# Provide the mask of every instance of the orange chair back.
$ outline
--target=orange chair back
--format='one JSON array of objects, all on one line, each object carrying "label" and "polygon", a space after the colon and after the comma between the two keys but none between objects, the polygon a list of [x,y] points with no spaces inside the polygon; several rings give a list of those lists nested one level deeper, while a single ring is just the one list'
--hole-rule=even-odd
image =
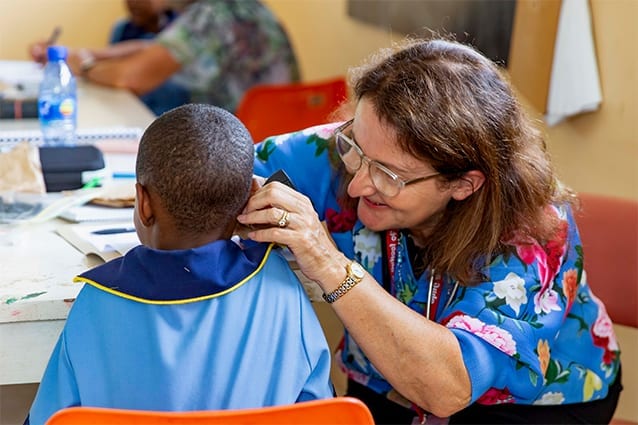
[{"label": "orange chair back", "polygon": [[325,424],[338,425],[354,424],[367,425],[375,425],[369,409],[360,400],[349,397],[337,397],[332,399],[316,400],[288,405],[259,408],[228,410],[177,412],[147,411],[86,407],[72,407],[60,410],[49,419],[46,425],[199,425],[228,425],[251,424],[280,425],[321,425]]},{"label": "orange chair back", "polygon": [[609,315],[614,323],[632,327],[638,327],[638,201],[588,193],[579,194],[582,209],[575,216],[581,236],[584,255],[584,266],[589,283],[595,295],[605,303]]},{"label": "orange chair back", "polygon": [[235,114],[249,130],[255,142],[258,142],[269,136],[280,134],[302,129],[327,122],[331,113],[347,98],[346,82],[343,77],[323,81],[268,85],[258,85],[248,90],[245,94],[237,108]]}]

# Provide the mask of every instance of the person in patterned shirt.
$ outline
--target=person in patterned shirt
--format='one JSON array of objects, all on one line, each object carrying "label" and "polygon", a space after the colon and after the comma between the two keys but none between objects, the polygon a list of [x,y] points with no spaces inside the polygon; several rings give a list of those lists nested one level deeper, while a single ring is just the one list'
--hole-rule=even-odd
[{"label": "person in patterned shirt", "polygon": [[361,398],[369,406],[377,423],[441,423],[609,423],[621,392],[620,353],[609,316],[587,283],[586,262],[572,210],[577,207],[576,196],[556,178],[542,135],[521,107],[503,71],[472,47],[448,39],[416,40],[380,51],[362,66],[351,70],[352,104],[339,109],[345,122],[332,123],[265,139],[256,148],[255,173],[261,177],[283,168],[298,191],[273,182],[254,191],[238,221],[252,229],[245,235],[256,241],[269,241],[288,246],[305,276],[318,284],[347,331],[335,355],[348,378],[347,394]]},{"label": "person in patterned shirt", "polygon": [[[179,16],[152,40],[130,40],[100,49],[79,48],[70,50],[68,61],[73,72],[93,82],[103,85],[128,89],[140,96],[147,94],[173,76],[171,80],[188,90],[190,96],[187,102],[211,104],[233,112],[248,88],[260,84],[290,83],[299,80],[299,72],[293,48],[284,29],[272,12],[257,0],[160,0],[167,2],[167,6],[179,12]],[[38,42],[30,46],[31,57],[38,62],[46,61],[46,42]]]}]

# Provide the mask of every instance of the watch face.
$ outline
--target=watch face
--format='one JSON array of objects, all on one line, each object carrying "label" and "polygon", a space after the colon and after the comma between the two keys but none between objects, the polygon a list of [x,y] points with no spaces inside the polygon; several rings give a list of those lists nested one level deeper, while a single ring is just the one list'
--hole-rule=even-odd
[{"label": "watch face", "polygon": [[350,270],[353,275],[356,279],[362,279],[364,276],[364,271],[363,267],[359,264],[355,262],[352,262],[350,266]]}]

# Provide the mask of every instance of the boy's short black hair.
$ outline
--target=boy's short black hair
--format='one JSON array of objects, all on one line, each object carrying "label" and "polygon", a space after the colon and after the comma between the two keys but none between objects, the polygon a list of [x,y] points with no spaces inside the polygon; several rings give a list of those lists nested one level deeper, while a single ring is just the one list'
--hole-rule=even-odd
[{"label": "boy's short black hair", "polygon": [[136,171],[137,181],[157,193],[167,211],[173,218],[178,229],[188,233],[201,233],[227,225],[241,211],[249,195],[253,171],[253,141],[247,129],[233,114],[216,106],[201,104],[188,104],[173,109],[161,115],[147,128],[141,139],[137,156]]}]

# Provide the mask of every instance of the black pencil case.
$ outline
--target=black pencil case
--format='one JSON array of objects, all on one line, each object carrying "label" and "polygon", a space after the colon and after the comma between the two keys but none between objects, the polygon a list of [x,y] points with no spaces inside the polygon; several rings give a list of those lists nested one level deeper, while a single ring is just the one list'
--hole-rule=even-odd
[{"label": "black pencil case", "polygon": [[99,170],[103,169],[105,165],[102,152],[96,147],[92,145],[78,145],[76,146],[43,146],[39,147],[40,160],[46,188],[47,192],[55,192],[65,190],[72,190],[81,188],[84,183],[82,177],[83,172]]}]

